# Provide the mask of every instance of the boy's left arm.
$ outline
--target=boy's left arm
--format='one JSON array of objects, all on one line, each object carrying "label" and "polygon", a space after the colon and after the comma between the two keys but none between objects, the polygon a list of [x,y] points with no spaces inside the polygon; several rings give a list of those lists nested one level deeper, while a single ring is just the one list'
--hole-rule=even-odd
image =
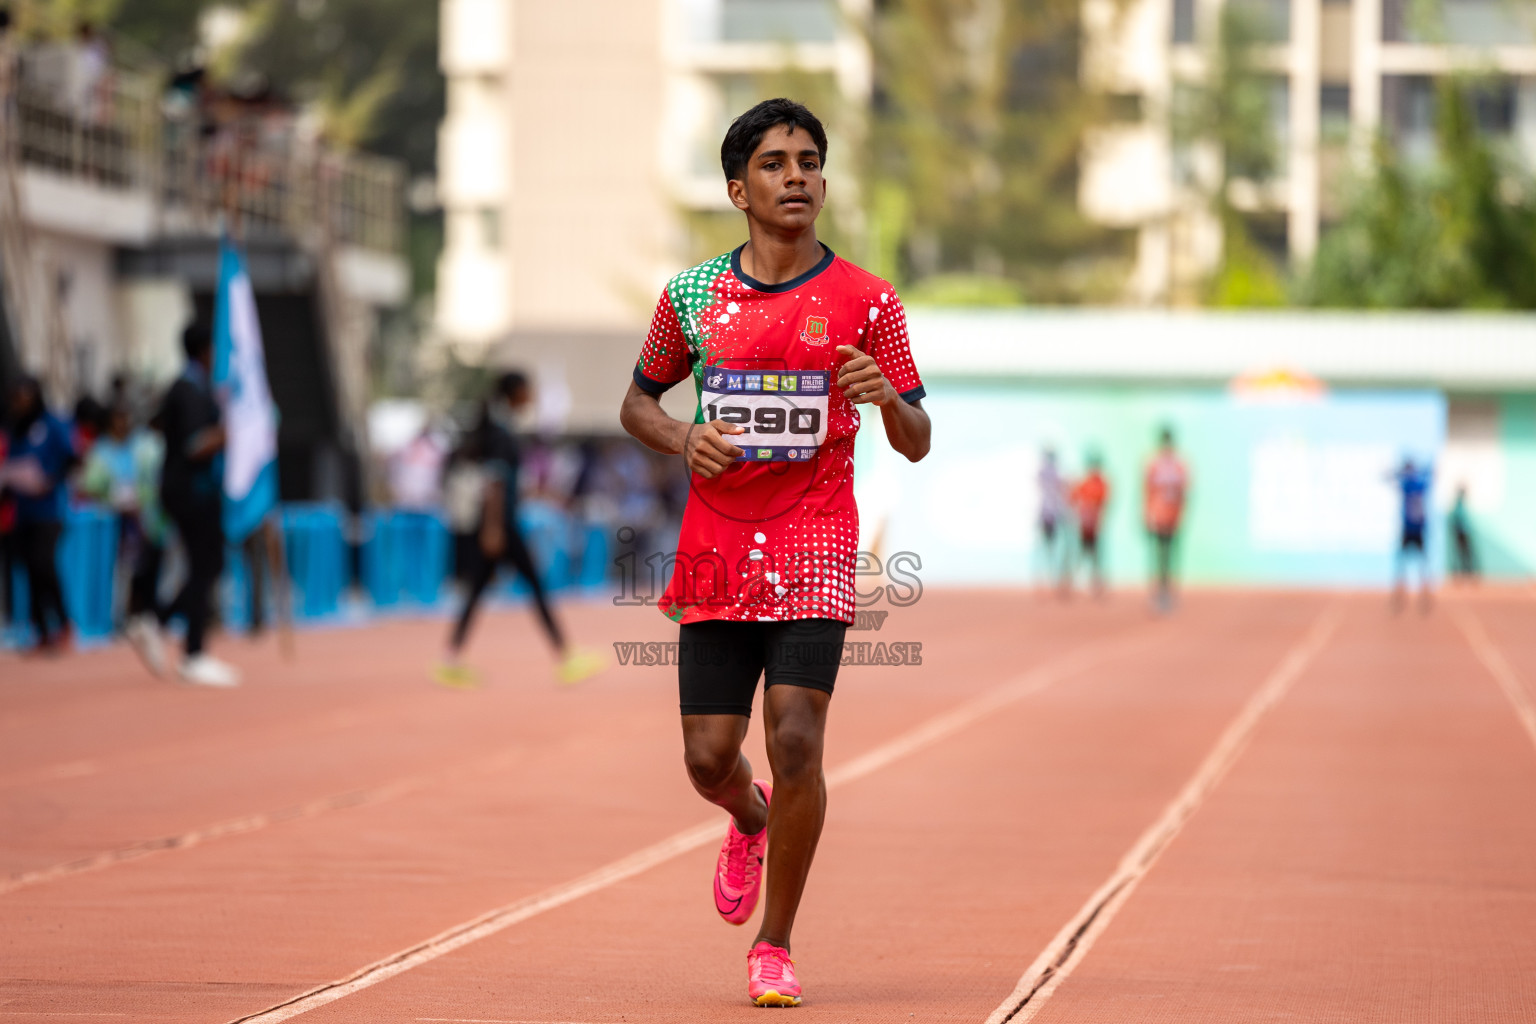
[{"label": "boy's left arm", "polygon": [[880,408],[888,441],[894,449],[913,462],[921,460],[930,450],[931,420],[919,401],[905,401],[886,378],[874,357],[850,345],[838,346],[838,352],[847,358],[839,370],[838,385],[852,404],[874,404]]}]

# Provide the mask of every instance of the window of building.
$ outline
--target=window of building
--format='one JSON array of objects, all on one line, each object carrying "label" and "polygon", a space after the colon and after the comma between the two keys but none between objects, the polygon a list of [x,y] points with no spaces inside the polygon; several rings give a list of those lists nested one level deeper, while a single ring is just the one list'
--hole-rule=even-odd
[{"label": "window of building", "polygon": [[1387,75],[1382,78],[1382,125],[1385,136],[1397,147],[1398,152],[1411,162],[1425,161],[1434,155],[1434,92],[1432,80],[1426,76]]},{"label": "window of building", "polygon": [[1351,118],[1351,90],[1348,84],[1323,83],[1320,90],[1319,100],[1320,128],[1322,137],[1327,140],[1336,140],[1347,136],[1350,130]]},{"label": "window of building", "polygon": [[1195,42],[1195,0],[1173,0],[1172,39],[1175,44],[1186,44]]},{"label": "window of building", "polygon": [[481,244],[485,249],[494,251],[500,249],[502,245],[501,211],[494,207],[480,207],[476,214]]},{"label": "window of building", "polygon": [[830,42],[836,39],[839,13],[833,0],[723,0],[722,37],[724,41],[763,42]]},{"label": "window of building", "polygon": [[1250,241],[1275,264],[1282,266],[1287,262],[1289,255],[1289,226],[1287,217],[1282,213],[1265,212],[1244,215],[1243,219]]},{"label": "window of building", "polygon": [[1507,0],[1439,0],[1434,4],[1425,4],[1417,0],[1384,0],[1382,39],[1387,42],[1442,43],[1469,46],[1524,45],[1536,44],[1536,10],[1530,3]]},{"label": "window of building", "polygon": [[1401,42],[1408,41],[1408,13],[1411,0],[1382,0],[1381,42]]},{"label": "window of building", "polygon": [[1484,132],[1493,135],[1508,135],[1514,132],[1516,122],[1517,90],[1516,81],[1507,80],[1483,83],[1471,88],[1470,97],[1479,128]]},{"label": "window of building", "polygon": [[1143,96],[1138,93],[1111,93],[1105,97],[1107,119],[1114,123],[1127,124],[1141,123],[1145,117]]},{"label": "window of building", "polygon": [[1233,0],[1233,9],[1246,17],[1261,41],[1276,44],[1288,42],[1290,37],[1291,0]]},{"label": "window of building", "polygon": [[794,43],[832,42],[837,38],[840,15],[837,0],[678,0],[689,39],[697,42]]}]

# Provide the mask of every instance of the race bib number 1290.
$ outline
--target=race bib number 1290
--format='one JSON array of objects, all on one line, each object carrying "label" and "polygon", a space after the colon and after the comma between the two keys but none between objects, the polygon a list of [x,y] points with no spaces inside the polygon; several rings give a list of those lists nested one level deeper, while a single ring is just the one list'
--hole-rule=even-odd
[{"label": "race bib number 1290", "polygon": [[701,403],[704,421],[718,420],[743,427],[745,432],[728,438],[743,450],[742,461],[800,461],[812,459],[827,435],[829,371],[737,371],[711,366],[704,373]]}]

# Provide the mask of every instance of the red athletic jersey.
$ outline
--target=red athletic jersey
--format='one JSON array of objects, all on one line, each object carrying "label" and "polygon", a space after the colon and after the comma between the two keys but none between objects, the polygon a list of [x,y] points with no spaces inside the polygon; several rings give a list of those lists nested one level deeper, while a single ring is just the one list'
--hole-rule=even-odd
[{"label": "red athletic jersey", "polygon": [[1148,465],[1144,481],[1144,514],[1148,528],[1154,532],[1169,533],[1177,530],[1181,519],[1189,484],[1189,474],[1182,461],[1173,452],[1163,451],[1154,456]]},{"label": "red athletic jersey", "polygon": [[903,308],[891,285],[827,251],[817,266],[799,278],[775,286],[757,282],[741,271],[739,248],[675,276],[661,296],[633,378],[641,389],[657,395],[692,374],[698,397],[697,424],[719,419],[743,426],[748,432],[728,437],[745,454],[714,480],[692,475],[673,571],[660,608],[681,623],[712,619],[763,621],[823,618],[854,622],[854,566],[859,530],[853,491],[853,448],[860,415],[836,386],[840,345],[852,345],[873,356],[889,382],[905,401],[917,402],[925,393],[911,357]]},{"label": "red athletic jersey", "polygon": [[1076,509],[1080,525],[1085,529],[1097,530],[1105,506],[1109,496],[1108,482],[1098,470],[1091,470],[1087,476],[1076,485],[1072,492],[1072,501]]}]

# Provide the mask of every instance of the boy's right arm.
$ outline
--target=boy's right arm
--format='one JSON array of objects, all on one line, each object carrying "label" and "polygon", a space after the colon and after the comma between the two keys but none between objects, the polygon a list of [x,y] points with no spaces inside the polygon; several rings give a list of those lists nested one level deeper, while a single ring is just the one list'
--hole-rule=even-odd
[{"label": "boy's right arm", "polygon": [[689,469],[707,479],[718,476],[743,454],[742,450],[727,440],[725,436],[745,432],[743,427],[717,420],[704,424],[686,423],[672,418],[662,409],[658,398],[642,389],[632,380],[620,410],[620,420],[626,431],[653,450],[666,454],[682,454]]}]

